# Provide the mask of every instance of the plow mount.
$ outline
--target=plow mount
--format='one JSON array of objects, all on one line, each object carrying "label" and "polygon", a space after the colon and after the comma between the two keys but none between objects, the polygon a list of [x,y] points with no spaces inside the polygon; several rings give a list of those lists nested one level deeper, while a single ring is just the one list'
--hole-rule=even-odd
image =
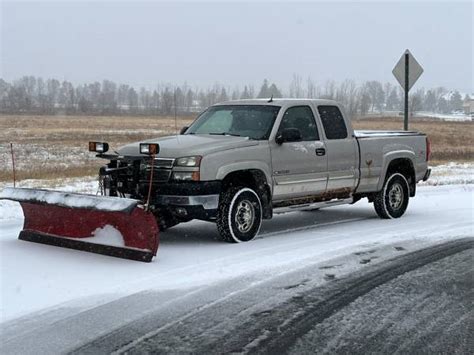
[{"label": "plow mount", "polygon": [[145,211],[138,200],[115,197],[99,196],[38,189],[14,188],[5,188],[0,195],[0,198],[20,202],[24,215],[24,225],[18,239],[45,244],[145,262],[150,262],[156,254],[159,242],[158,235],[159,230],[155,217],[152,213]]}]

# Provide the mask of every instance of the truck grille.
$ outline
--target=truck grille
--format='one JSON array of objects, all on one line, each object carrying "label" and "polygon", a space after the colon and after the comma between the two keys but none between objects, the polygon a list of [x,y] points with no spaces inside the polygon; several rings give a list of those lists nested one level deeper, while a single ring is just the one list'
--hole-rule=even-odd
[{"label": "truck grille", "polygon": [[174,163],[174,159],[170,159],[158,158],[154,160],[154,166],[157,167],[170,169],[172,168]]},{"label": "truck grille", "polygon": [[[170,178],[171,172],[171,170],[163,169],[154,167],[153,178],[153,182],[164,183],[168,182]],[[151,168],[147,168],[145,172],[144,176],[142,176],[142,181],[144,181],[148,182],[150,178],[150,176]]]},{"label": "truck grille", "polygon": [[[165,183],[169,181],[171,175],[172,169],[174,163],[174,159],[169,159],[159,158],[154,160],[153,165],[153,183]],[[146,166],[144,170],[142,170],[141,179],[139,179],[143,182],[148,182],[150,179],[151,165],[151,161],[149,161]]]}]

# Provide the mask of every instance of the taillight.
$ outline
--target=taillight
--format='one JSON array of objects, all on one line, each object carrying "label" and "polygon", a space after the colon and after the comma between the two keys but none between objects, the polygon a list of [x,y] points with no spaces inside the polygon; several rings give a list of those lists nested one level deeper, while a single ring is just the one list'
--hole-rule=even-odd
[{"label": "taillight", "polygon": [[426,161],[429,161],[430,160],[431,152],[431,143],[428,137],[426,137]]}]

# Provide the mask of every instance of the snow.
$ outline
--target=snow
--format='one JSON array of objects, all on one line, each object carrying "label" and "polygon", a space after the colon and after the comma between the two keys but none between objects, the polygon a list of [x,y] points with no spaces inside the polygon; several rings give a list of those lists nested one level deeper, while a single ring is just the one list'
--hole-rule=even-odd
[{"label": "snow", "polygon": [[125,247],[124,239],[122,234],[117,229],[110,225],[106,225],[102,228],[97,228],[93,233],[94,236],[89,238],[81,238],[81,241],[86,242],[108,245],[112,246]]},{"label": "snow", "polygon": [[298,143],[294,143],[289,146],[295,151],[297,151],[308,154],[308,149],[302,144]]},{"label": "snow", "polygon": [[[363,252],[392,243],[399,243],[408,250],[413,250],[413,245],[435,243],[441,240],[474,235],[473,222],[474,163],[451,163],[433,168],[430,180],[420,184],[415,198],[411,199],[406,216],[395,220],[381,220],[376,217],[372,205],[363,200],[352,206],[340,206],[313,212],[296,212],[276,216],[272,221],[264,221],[260,234],[254,241],[232,245],[216,241],[217,233],[214,225],[206,222],[191,222],[180,225],[160,234],[160,246],[157,256],[151,264],[142,263],[38,244],[18,241],[17,237],[23,225],[23,215],[19,203],[0,199],[0,284],[2,288],[0,303],[1,323],[39,310],[81,309],[144,290],[177,290],[210,285],[220,281],[261,273],[279,274],[315,261],[324,262],[356,252]],[[95,177],[83,179],[69,179],[62,185],[52,185],[56,190],[90,193],[97,192],[97,181]],[[95,241],[103,244],[124,245],[120,233],[109,225],[96,231]],[[36,187],[44,185],[45,181],[29,180],[21,182],[21,186]],[[378,253],[380,260],[385,256]]]},{"label": "snow", "polygon": [[[50,190],[58,190],[68,192],[72,192],[90,194],[97,194],[98,190],[98,180],[97,176],[87,176],[85,177],[76,178],[56,179],[52,180],[48,179],[27,179],[18,181],[16,187],[27,188],[38,188]],[[12,182],[0,182],[0,191],[8,187],[13,187]]]},{"label": "snow", "polygon": [[419,134],[419,132],[415,131],[404,131],[400,130],[398,131],[392,131],[370,130],[355,130],[354,132],[355,136],[360,138],[369,137],[386,137],[414,135],[415,134]]},{"label": "snow", "polygon": [[[275,275],[316,262],[320,262],[394,243],[410,251],[416,246],[438,242],[443,240],[473,235],[473,199],[474,185],[424,186],[419,188],[417,196],[410,200],[409,209],[404,217],[393,220],[382,220],[376,217],[373,207],[364,200],[352,206],[340,206],[313,212],[297,212],[276,216],[273,220],[264,222],[259,236],[249,243],[229,244],[216,241],[217,232],[214,224],[203,222],[193,222],[182,224],[162,234],[158,254],[152,263],[143,263],[38,244],[18,241],[17,237],[23,223],[21,212],[0,220],[0,275],[2,288],[0,313],[2,322],[36,311],[69,309],[89,307],[145,290],[183,290],[195,287],[206,287],[221,281],[263,273]],[[106,228],[97,234],[110,238],[111,230]],[[10,206],[0,205],[1,216]],[[384,254],[378,254],[379,260],[383,258]]]},{"label": "snow", "polygon": [[443,114],[439,113],[429,112],[419,111],[414,114],[415,117],[419,117],[434,118],[444,121],[453,121],[457,122],[468,121],[472,121],[474,116],[461,113]]},{"label": "snow", "polygon": [[434,186],[439,185],[470,184],[474,184],[474,163],[460,163],[450,162],[450,163],[442,165],[431,167],[432,170],[430,178],[425,182],[420,182],[419,185],[430,185]]},{"label": "snow", "polygon": [[87,208],[106,211],[122,211],[131,209],[137,205],[137,200],[122,198],[118,199],[118,198],[102,196],[89,195],[40,189],[16,188],[5,188],[0,194],[0,199],[5,199],[23,202],[44,203],[66,207],[79,208]]}]

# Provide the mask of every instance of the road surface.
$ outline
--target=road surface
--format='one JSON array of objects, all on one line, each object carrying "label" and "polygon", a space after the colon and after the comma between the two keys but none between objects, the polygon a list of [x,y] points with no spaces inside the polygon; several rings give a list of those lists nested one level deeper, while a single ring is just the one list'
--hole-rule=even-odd
[{"label": "road surface", "polygon": [[[197,223],[184,224],[163,234],[158,257],[151,265],[18,241],[16,237],[22,225],[21,217],[3,221],[0,240],[2,299],[2,322],[0,326],[3,353],[41,353],[102,351],[139,352],[150,347],[164,351],[186,351],[198,345],[205,350],[234,348],[238,351],[264,352],[275,347],[297,353],[315,349],[345,352],[344,344],[364,344],[369,347],[357,351],[391,351],[395,348],[383,348],[380,341],[388,331],[393,332],[390,344],[409,351],[415,347],[426,349],[433,336],[427,333],[423,339],[403,342],[406,337],[403,326],[419,320],[422,328],[428,324],[436,335],[440,327],[460,336],[451,339],[464,339],[461,329],[471,329],[472,313],[460,318],[462,310],[451,303],[436,304],[436,297],[430,297],[428,289],[416,289],[416,284],[431,285],[433,290],[442,290],[444,281],[446,295],[459,293],[458,303],[464,305],[471,289],[472,252],[467,249],[465,238],[473,236],[472,185],[420,188],[419,194],[411,201],[407,215],[397,220],[381,220],[376,217],[372,206],[362,201],[353,206],[344,206],[318,211],[287,214],[265,223],[260,237],[250,243],[227,245],[215,241],[216,232],[213,224]],[[460,250],[439,258],[423,257],[420,266],[415,263],[421,252],[451,242],[464,244]],[[356,288],[349,300],[338,300],[339,287],[368,274],[367,286]],[[374,281],[371,273],[386,267],[390,269]],[[330,302],[335,299],[341,306],[318,306],[319,302]],[[426,315],[433,309],[430,320],[408,310],[414,310]],[[286,327],[291,330],[290,335],[275,337],[275,332],[286,332]],[[447,317],[436,317],[435,309],[446,311]],[[402,272],[394,266],[407,264],[409,269]],[[459,323],[449,328],[451,314]],[[276,339],[288,339],[287,343],[272,345]],[[393,313],[385,311],[387,306],[400,305],[400,310],[393,306]],[[441,276],[428,282],[429,273]],[[321,309],[333,310],[319,318]],[[367,340],[368,335],[383,334],[378,338]],[[456,341],[464,349],[471,345]],[[445,282],[452,277],[452,286]],[[323,329],[334,329],[327,334]],[[413,302],[403,304],[401,299]]]},{"label": "road surface", "polygon": [[[169,353],[203,353],[210,354],[235,353],[291,354],[338,353],[364,354],[371,353],[450,353],[465,354],[474,352],[472,337],[474,309],[474,275],[472,264],[474,253],[474,238],[466,238],[447,242],[406,254],[340,278],[331,277],[323,286],[310,276],[329,269],[335,265],[313,265],[294,272],[245,286],[241,281],[236,284],[223,283],[182,298],[176,296],[167,299],[167,305],[69,351],[76,354],[114,353],[118,354]],[[62,343],[66,338],[57,338],[66,328],[75,336],[74,326],[86,324],[84,315],[79,315],[50,326],[35,335],[36,346],[32,347],[30,336],[22,336],[6,344],[3,353],[49,353],[58,351],[57,345],[53,348],[38,341],[42,334],[50,333]],[[111,311],[119,315],[122,308],[158,295],[136,295],[105,309],[98,308],[93,311],[104,315]],[[58,335],[58,326],[63,330]]]}]

